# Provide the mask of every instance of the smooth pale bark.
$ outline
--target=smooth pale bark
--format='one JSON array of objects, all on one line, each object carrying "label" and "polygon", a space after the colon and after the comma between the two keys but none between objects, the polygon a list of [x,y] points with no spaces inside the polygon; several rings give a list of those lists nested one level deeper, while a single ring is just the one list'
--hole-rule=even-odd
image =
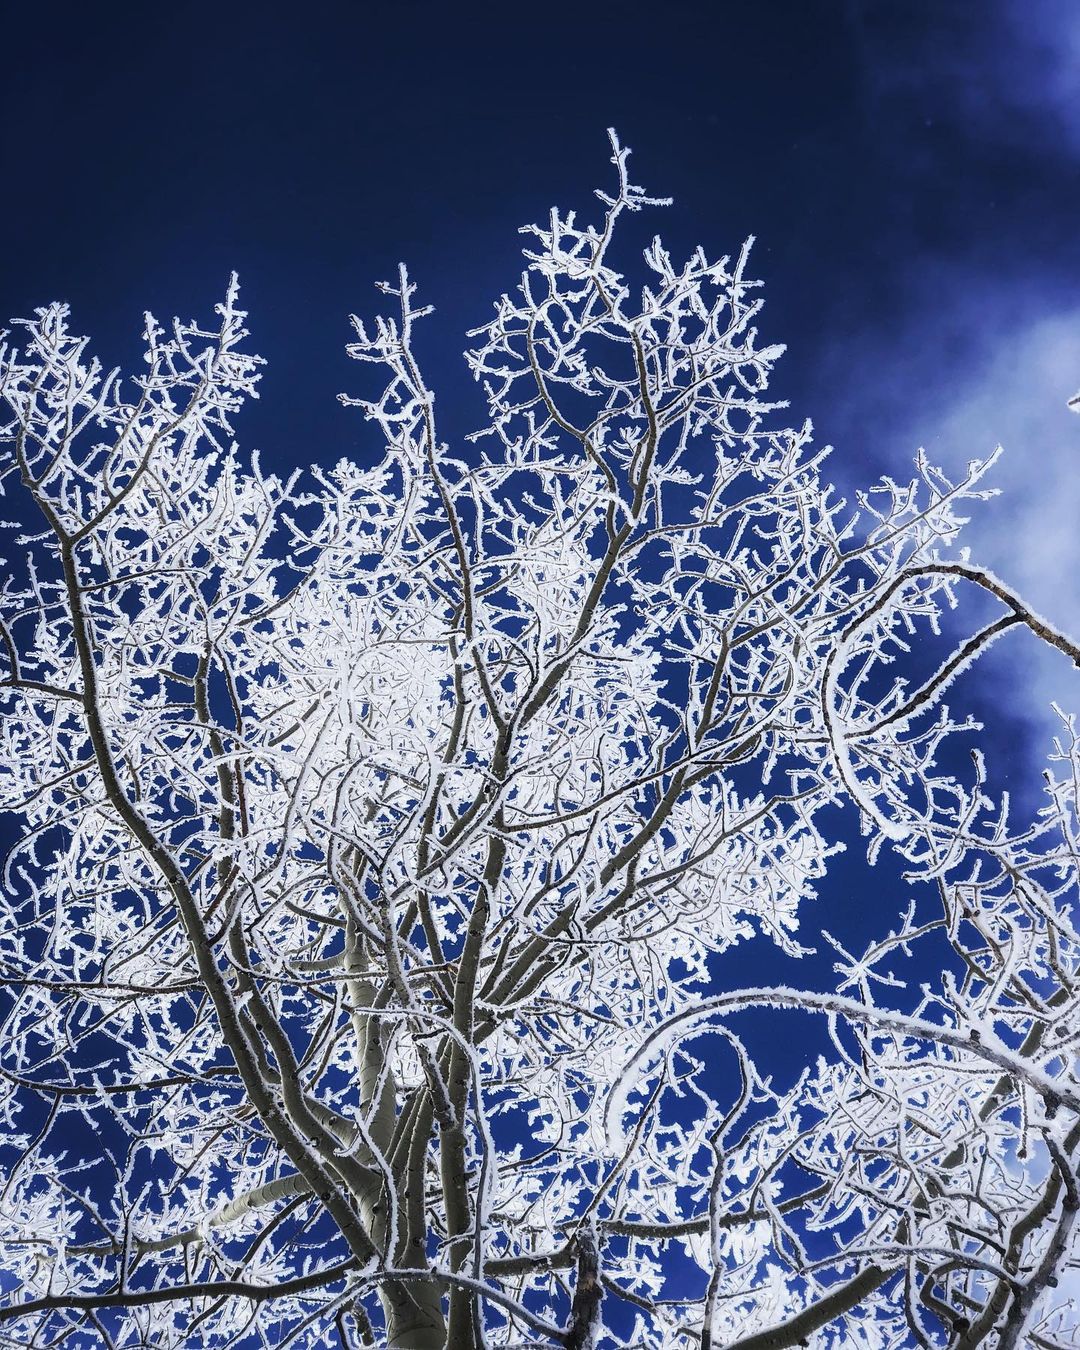
[{"label": "smooth pale bark", "polygon": [[387,1323],[387,1350],[448,1350],[440,1290],[435,1284],[418,1282],[407,1284],[393,1281],[380,1292]]},{"label": "smooth pale bark", "polygon": [[[370,1140],[385,1160],[391,1158],[395,1121],[396,1082],[386,1063],[387,1039],[385,1023],[378,1016],[364,1015],[362,1009],[374,1007],[379,987],[365,976],[366,959],[351,916],[347,915],[345,964],[350,976],[349,989],[359,1056],[360,1110],[365,1113]],[[443,1350],[447,1337],[440,1290],[434,1283],[390,1281],[379,1287],[379,1297],[384,1312],[387,1350]],[[405,1174],[392,1176],[399,1226],[397,1252],[388,1251],[393,1236],[388,1228],[387,1197],[380,1191],[359,1197],[361,1210],[377,1243],[392,1262],[401,1256],[403,1248],[423,1247],[423,1235],[413,1233],[412,1208],[406,1201],[410,1181],[423,1183],[422,1167],[418,1179],[411,1176],[408,1163],[414,1149],[404,1149]],[[426,1131],[428,1122],[421,1111],[413,1128]]]}]

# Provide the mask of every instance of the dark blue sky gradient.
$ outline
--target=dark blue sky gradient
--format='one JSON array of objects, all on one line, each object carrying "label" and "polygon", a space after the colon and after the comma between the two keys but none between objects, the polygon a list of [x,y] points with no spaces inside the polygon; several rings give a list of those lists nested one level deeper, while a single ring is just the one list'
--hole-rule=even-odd
[{"label": "dark blue sky gradient", "polygon": [[453,375],[458,332],[480,319],[517,272],[515,228],[555,203],[585,207],[609,174],[604,128],[613,124],[634,151],[638,181],[677,204],[651,222],[676,244],[733,250],[748,232],[759,236],[755,265],[769,285],[768,335],[790,343],[782,391],[830,434],[830,405],[875,382],[857,340],[909,324],[932,291],[945,310],[917,341],[977,345],[979,335],[950,332],[946,274],[992,278],[1003,292],[1049,272],[1075,280],[1080,267],[1076,165],[1063,172],[1061,137],[1045,114],[1025,103],[1031,71],[1009,10],[992,0],[758,0],[644,4],[625,2],[549,6],[426,3],[10,6],[5,18],[3,157],[7,204],[0,218],[0,308],[11,315],[62,297],[113,359],[128,355],[142,310],[205,312],[235,267],[245,287],[257,348],[272,361],[262,404],[241,423],[244,439],[283,465],[357,450],[364,429],[331,398],[351,378],[341,352],[347,311],[374,305],[370,284],[404,259],[441,316],[428,345],[448,348],[437,369]]},{"label": "dark blue sky gradient", "polygon": [[[755,233],[754,269],[767,282],[764,337],[790,346],[773,391],[838,447],[835,472],[848,481],[903,468],[953,396],[1005,364],[1018,330],[1080,306],[1080,9],[1055,0],[735,0],[594,4],[72,4],[8,7],[3,15],[0,141],[5,203],[0,215],[0,312],[17,316],[53,299],[67,300],[106,363],[136,364],[142,311],[206,315],[237,269],[257,349],[269,362],[261,400],[238,419],[239,439],[276,469],[374,451],[366,424],[333,396],[358,387],[360,371],[343,356],[349,310],[370,314],[379,304],[371,285],[404,260],[436,314],[418,345],[438,395],[443,434],[453,438],[477,425],[483,409],[460,360],[463,330],[482,321],[519,272],[518,225],[543,217],[551,203],[588,210],[612,178],[604,129],[611,124],[634,150],[633,179],[676,203],[643,223],[681,253],[699,242],[719,254]],[[834,868],[823,906],[827,926],[867,935],[887,930],[905,891],[869,878],[854,852]],[[971,693],[992,711],[999,762],[1019,761],[1020,715],[999,693],[1009,667]],[[809,978],[757,943],[761,954],[733,953],[740,978]],[[989,450],[993,439],[957,448],[959,461]]]}]

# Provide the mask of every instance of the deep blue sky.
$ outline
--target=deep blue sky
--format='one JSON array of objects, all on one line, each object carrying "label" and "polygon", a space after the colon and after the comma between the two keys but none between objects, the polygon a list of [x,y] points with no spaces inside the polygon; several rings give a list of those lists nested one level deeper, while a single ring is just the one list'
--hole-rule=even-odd
[{"label": "deep blue sky", "polygon": [[[141,312],[207,314],[236,268],[251,312],[254,347],[270,360],[261,400],[237,424],[243,443],[280,467],[362,453],[370,428],[333,398],[360,374],[343,356],[349,310],[374,310],[373,283],[404,259],[437,313],[422,344],[448,431],[469,430],[480,413],[460,362],[461,335],[517,277],[520,223],[543,217],[551,204],[589,209],[593,187],[610,185],[606,126],[634,148],[634,179],[677,203],[651,222],[675,247],[730,252],[754,232],[756,271],[768,282],[764,336],[790,346],[774,390],[837,445],[836,472],[846,481],[906,470],[918,443],[960,465],[1004,438],[1009,450],[999,480],[1008,492],[975,531],[975,547],[1061,625],[1079,630],[1080,422],[1064,406],[1080,384],[1080,4],[1075,0],[713,0],[709,3],[393,4],[71,4],[7,7],[2,20],[0,312],[17,315],[53,299],[67,299],[107,362],[135,359]],[[1056,696],[1080,709],[1080,690],[1064,662],[1041,662],[1003,642],[977,695],[995,714],[989,738],[1012,774],[1035,777],[1050,725],[1020,712]]]},{"label": "deep blue sky", "polygon": [[1071,303],[1080,270],[1078,155],[1080,111],[1080,10],[1064,0],[750,0],[642,4],[612,4],[71,4],[6,7],[0,130],[6,203],[0,217],[0,310],[12,315],[63,297],[112,358],[124,357],[142,312],[206,311],[234,267],[242,276],[258,349],[272,360],[263,402],[241,429],[277,462],[331,457],[357,444],[361,427],[331,401],[348,376],[340,354],[348,310],[373,306],[370,284],[404,258],[441,315],[440,337],[478,320],[516,271],[516,226],[558,204],[589,206],[591,189],[607,181],[606,125],[633,147],[638,181],[677,202],[655,222],[677,243],[732,249],[751,231],[759,237],[756,265],[769,284],[768,336],[790,343],[782,391],[851,457],[867,457],[882,366],[920,397],[929,378],[983,355],[987,335],[969,311],[974,291],[1024,320]]}]

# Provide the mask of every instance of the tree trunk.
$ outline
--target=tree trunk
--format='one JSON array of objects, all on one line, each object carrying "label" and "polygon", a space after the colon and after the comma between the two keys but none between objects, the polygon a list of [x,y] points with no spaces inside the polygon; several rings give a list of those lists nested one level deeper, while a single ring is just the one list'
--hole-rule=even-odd
[{"label": "tree trunk", "polygon": [[[351,976],[348,987],[353,1006],[353,1022],[360,1064],[359,1083],[361,1110],[368,1115],[371,1142],[388,1160],[395,1123],[396,1085],[385,1064],[386,1043],[385,1026],[377,1017],[364,1016],[363,1009],[373,1007],[377,990],[367,977],[366,960],[351,913],[344,907],[346,922],[345,970]],[[446,1330],[440,1288],[432,1282],[410,1281],[384,1283],[379,1292],[385,1320],[387,1350],[446,1350]],[[423,1234],[415,1232],[407,1201],[409,1186],[423,1187],[423,1140],[427,1130],[423,1112],[414,1127],[420,1131],[418,1175],[414,1175],[409,1164],[416,1164],[412,1148],[405,1150],[405,1175],[397,1183],[405,1193],[398,1196],[404,1225],[402,1251],[388,1251],[386,1198],[376,1188],[358,1200],[374,1242],[390,1262],[411,1264],[414,1257],[424,1258]]]},{"label": "tree trunk", "polygon": [[380,1291],[386,1320],[387,1350],[446,1350],[446,1330],[442,1310],[441,1290],[435,1283],[415,1281],[407,1283],[389,1283]]},{"label": "tree trunk", "polygon": [[599,1276],[599,1256],[596,1232],[590,1221],[579,1233],[577,1239],[578,1264],[576,1285],[572,1303],[570,1323],[562,1339],[568,1350],[589,1350],[595,1343],[600,1327],[600,1305],[603,1294]]}]

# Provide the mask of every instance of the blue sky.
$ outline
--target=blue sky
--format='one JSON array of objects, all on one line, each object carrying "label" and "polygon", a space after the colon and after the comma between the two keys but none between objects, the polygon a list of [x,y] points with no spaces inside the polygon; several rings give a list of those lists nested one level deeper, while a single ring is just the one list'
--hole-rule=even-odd
[{"label": "blue sky", "polygon": [[[608,185],[608,124],[634,149],[634,179],[676,203],[647,222],[679,253],[701,241],[712,252],[732,251],[755,233],[754,267],[767,283],[763,336],[789,344],[774,390],[836,447],[832,470],[845,485],[907,472],[918,444],[954,467],[1005,443],[996,482],[1005,492],[971,528],[972,549],[1061,626],[1080,635],[1080,420],[1064,407],[1080,384],[1080,9],[1068,0],[674,0],[543,7],[409,1],[393,4],[58,5],[6,13],[0,144],[7,193],[0,219],[0,309],[15,316],[54,299],[68,300],[106,362],[136,360],[142,311],[207,313],[236,268],[250,309],[254,348],[270,359],[262,397],[238,422],[240,439],[276,468],[373,452],[364,422],[334,399],[356,385],[347,313],[375,309],[374,281],[392,274],[402,258],[436,312],[421,343],[447,435],[471,431],[482,411],[461,362],[462,335],[518,275],[519,225],[544,216],[550,204],[588,209],[593,187]],[[1034,784],[1052,729],[1051,697],[1080,710],[1080,675],[1010,635],[969,690],[987,719],[989,751],[1014,787]],[[838,863],[826,918],[859,905],[858,869]]]}]

